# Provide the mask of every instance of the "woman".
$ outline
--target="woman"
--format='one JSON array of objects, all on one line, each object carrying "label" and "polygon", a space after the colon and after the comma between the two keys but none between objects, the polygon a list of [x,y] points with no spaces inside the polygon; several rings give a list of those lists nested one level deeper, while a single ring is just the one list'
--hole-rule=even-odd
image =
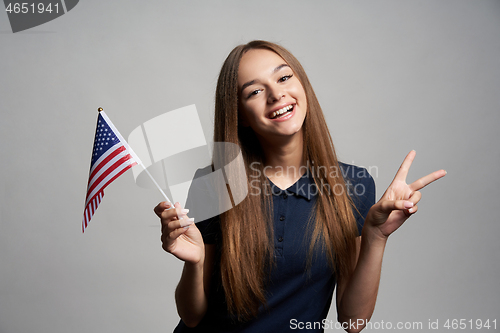
[{"label": "woman", "polygon": [[154,210],[161,219],[163,248],[185,262],[183,272],[176,291],[176,302],[181,321],[175,332],[282,332],[304,327],[308,332],[323,332],[335,285],[337,289],[336,301],[339,321],[348,332],[356,332],[362,329],[373,313],[379,284],[382,259],[387,238],[410,216],[416,212],[421,195],[418,190],[447,174],[444,170],[437,171],[407,185],[406,176],[415,155],[414,150],[407,155],[393,181],[378,203],[374,203],[374,182],[365,170],[338,162],[322,111],[313,90],[301,65],[287,50],[275,44],[263,41],[255,41],[234,48],[221,69],[216,93],[214,142],[233,142],[240,146],[245,163],[249,188],[254,189],[239,205],[215,218],[195,225],[187,216],[188,211],[175,203],[175,210],[163,201]]}]

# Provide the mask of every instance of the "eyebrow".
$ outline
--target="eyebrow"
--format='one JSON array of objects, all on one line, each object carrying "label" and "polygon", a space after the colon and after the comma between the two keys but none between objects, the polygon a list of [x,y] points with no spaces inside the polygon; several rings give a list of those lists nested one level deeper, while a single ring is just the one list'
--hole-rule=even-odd
[{"label": "eyebrow", "polygon": [[[283,68],[285,67],[289,67],[289,65],[285,63],[283,64],[282,64],[273,69],[272,74],[276,73],[277,72]],[[242,85],[241,91],[242,91],[248,87],[248,86],[252,85],[257,81],[255,80],[251,80]]]}]

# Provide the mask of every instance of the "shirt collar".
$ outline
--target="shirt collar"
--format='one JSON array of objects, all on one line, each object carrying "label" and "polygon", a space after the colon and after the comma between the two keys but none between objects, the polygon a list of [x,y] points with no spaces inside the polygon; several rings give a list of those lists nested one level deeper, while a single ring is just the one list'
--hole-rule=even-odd
[{"label": "shirt collar", "polygon": [[267,178],[269,182],[273,195],[280,195],[284,193],[288,195],[294,195],[302,197],[310,201],[313,196],[317,193],[316,186],[312,177],[312,173],[308,171],[303,175],[292,185],[288,189],[282,190],[278,187],[268,178]]}]

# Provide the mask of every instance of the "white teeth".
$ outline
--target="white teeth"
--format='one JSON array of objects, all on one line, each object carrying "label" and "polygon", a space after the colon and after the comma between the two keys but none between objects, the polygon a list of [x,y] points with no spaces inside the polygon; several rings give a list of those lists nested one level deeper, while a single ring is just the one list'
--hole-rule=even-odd
[{"label": "white teeth", "polygon": [[279,111],[276,111],[271,114],[271,118],[275,118],[275,117],[280,115],[288,111],[293,108],[293,105],[289,105],[285,107],[282,107],[284,108],[277,110]]}]

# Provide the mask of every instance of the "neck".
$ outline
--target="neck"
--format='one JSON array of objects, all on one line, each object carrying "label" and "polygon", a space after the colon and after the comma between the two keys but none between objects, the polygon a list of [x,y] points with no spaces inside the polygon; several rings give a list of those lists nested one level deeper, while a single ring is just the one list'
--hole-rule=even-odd
[{"label": "neck", "polygon": [[295,134],[289,137],[279,137],[272,141],[272,142],[261,140],[261,144],[265,157],[265,174],[274,184],[282,189],[285,189],[294,184],[306,171],[303,153],[303,134],[301,130]]}]

